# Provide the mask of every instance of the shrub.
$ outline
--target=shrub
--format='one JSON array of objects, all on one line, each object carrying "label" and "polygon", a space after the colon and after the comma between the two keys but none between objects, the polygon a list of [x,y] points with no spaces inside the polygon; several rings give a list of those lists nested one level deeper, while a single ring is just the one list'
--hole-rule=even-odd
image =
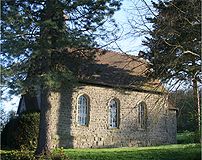
[{"label": "shrub", "polygon": [[56,153],[52,153],[48,156],[46,156],[44,155],[35,157],[33,151],[14,151],[16,150],[8,151],[0,151],[1,156],[1,160],[69,160],[68,156],[64,154],[64,151],[59,149],[60,150]]},{"label": "shrub", "polygon": [[16,149],[27,150],[31,149],[31,150],[36,148],[39,131],[39,113],[25,113],[15,118],[10,120],[6,125],[2,132],[1,136],[2,144],[2,148]]},{"label": "shrub", "polygon": [[177,136],[177,143],[180,144],[197,143],[199,143],[200,139],[200,133],[198,132],[193,132],[185,131],[182,133],[178,133]]},{"label": "shrub", "polygon": [[32,152],[19,151],[15,151],[14,150],[10,151],[6,151],[1,153],[1,160],[36,160],[36,158],[34,157]]}]

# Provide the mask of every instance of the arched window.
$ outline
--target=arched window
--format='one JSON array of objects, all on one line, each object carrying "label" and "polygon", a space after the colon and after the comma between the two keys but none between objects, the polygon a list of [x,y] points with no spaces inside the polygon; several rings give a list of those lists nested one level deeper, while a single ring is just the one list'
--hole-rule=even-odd
[{"label": "arched window", "polygon": [[138,124],[140,128],[145,129],[147,124],[147,108],[145,103],[144,102],[140,102],[142,103],[139,103],[138,108]]},{"label": "arched window", "polygon": [[88,103],[89,105],[88,98],[86,96],[82,95],[80,97],[79,95],[78,102],[78,124],[81,125],[87,125],[88,123]]},{"label": "arched window", "polygon": [[119,114],[118,116],[119,113],[118,108],[119,110],[118,102],[114,99],[112,99],[109,104],[109,124],[110,128],[117,128],[118,126],[119,120],[118,122]]}]

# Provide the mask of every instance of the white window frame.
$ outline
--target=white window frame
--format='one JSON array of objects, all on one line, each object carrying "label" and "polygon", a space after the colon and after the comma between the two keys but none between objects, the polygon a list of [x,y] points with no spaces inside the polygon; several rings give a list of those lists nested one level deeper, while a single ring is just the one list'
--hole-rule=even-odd
[{"label": "white window frame", "polygon": [[109,128],[118,128],[119,126],[119,101],[116,99],[114,98],[110,100],[108,105],[109,109]]},{"label": "white window frame", "polygon": [[89,106],[89,100],[87,96],[83,94],[81,95],[79,95],[77,101],[77,121],[78,125],[82,126],[86,126],[88,125],[89,113],[88,114]]},{"label": "white window frame", "polygon": [[138,115],[138,125],[140,129],[146,129],[147,125],[147,106],[145,102],[140,102],[138,105],[138,109],[137,107],[138,111],[137,109]]}]

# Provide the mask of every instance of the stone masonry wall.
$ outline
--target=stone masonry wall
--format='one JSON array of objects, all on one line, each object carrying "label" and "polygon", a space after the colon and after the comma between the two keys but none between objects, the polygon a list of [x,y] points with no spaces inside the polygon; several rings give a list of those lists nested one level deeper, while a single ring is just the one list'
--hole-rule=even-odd
[{"label": "stone masonry wall", "polygon": [[[116,89],[93,86],[80,86],[73,89],[69,89],[61,93],[52,93],[53,95],[51,101],[54,105],[52,109],[52,137],[54,146],[62,147],[85,148],[117,147],[140,146],[154,145],[170,143],[176,143],[176,112],[168,109],[166,98],[162,95],[131,91],[127,91]],[[87,95],[89,99],[89,122],[87,126],[79,126],[77,122],[77,100],[78,96],[83,94]],[[109,113],[109,108],[108,103],[113,98],[119,99],[120,105],[120,121],[119,128],[114,129],[110,129],[108,121]],[[137,106],[143,100],[147,106],[147,129],[140,129],[137,124]]]}]

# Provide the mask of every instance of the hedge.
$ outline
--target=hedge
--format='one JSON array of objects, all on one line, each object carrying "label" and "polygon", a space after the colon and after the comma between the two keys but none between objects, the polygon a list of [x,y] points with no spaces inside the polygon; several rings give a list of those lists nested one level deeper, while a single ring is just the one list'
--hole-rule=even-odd
[{"label": "hedge", "polygon": [[1,134],[1,144],[3,149],[13,149],[28,150],[32,150],[36,148],[39,131],[39,113],[25,113],[15,118],[10,120],[6,125],[3,130]]}]

